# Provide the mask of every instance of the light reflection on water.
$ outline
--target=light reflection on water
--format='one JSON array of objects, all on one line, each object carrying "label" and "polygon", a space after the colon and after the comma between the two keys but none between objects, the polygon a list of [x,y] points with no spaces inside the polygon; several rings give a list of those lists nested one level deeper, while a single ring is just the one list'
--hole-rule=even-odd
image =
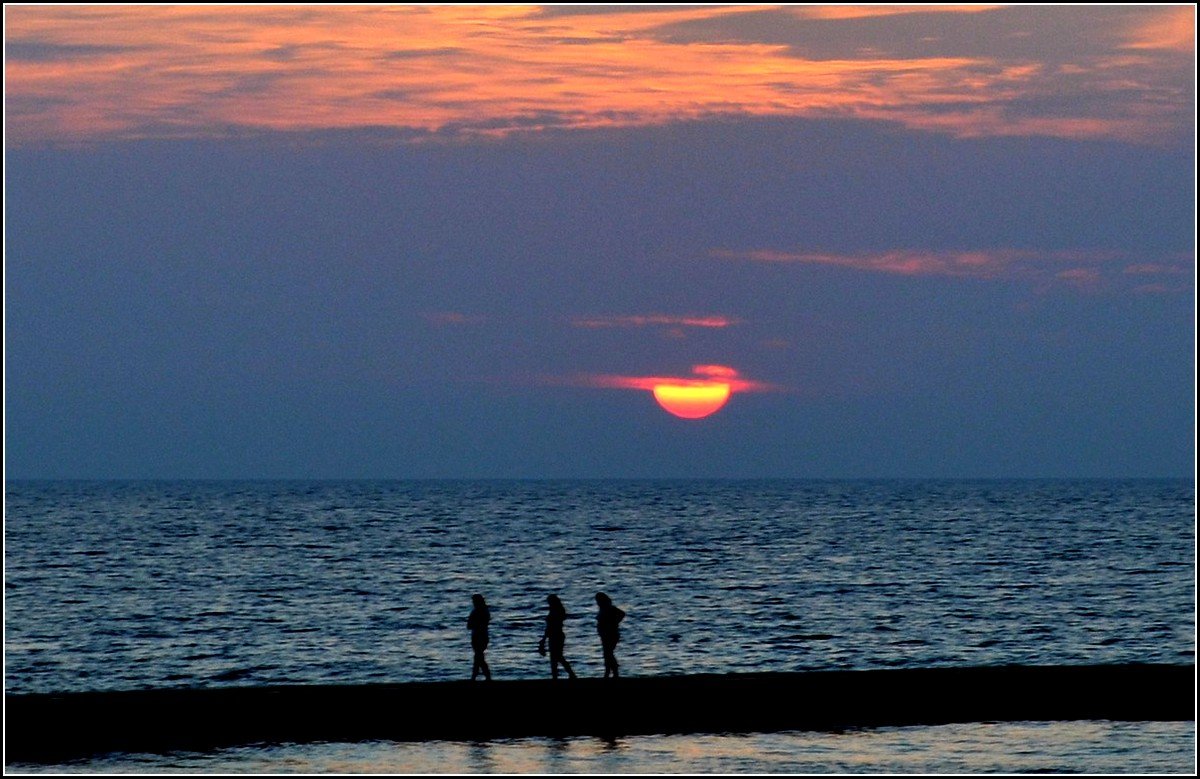
[{"label": "light reflection on water", "polygon": [[806,732],[730,735],[637,736],[608,740],[587,737],[510,739],[482,742],[437,741],[414,743],[378,742],[245,747],[205,753],[178,753],[171,755],[121,755],[69,765],[41,767],[9,766],[23,773],[300,773],[483,774],[745,773],[1141,773],[1192,774],[1196,766],[1194,722],[1130,722],[1084,721],[953,724],[944,726],[867,729],[834,733]]}]

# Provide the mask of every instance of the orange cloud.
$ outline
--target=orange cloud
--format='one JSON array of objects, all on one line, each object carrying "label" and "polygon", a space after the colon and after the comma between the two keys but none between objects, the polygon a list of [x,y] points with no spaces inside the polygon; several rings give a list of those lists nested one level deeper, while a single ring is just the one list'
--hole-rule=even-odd
[{"label": "orange cloud", "polygon": [[[606,7],[583,13],[530,6],[119,6],[21,5],[6,7],[6,98],[8,143],[16,145],[150,137],[219,137],[250,132],[368,129],[404,139],[489,136],[549,129],[648,125],[718,116],[848,118],[894,121],[907,127],[956,135],[1040,135],[1158,141],[1167,133],[1191,130],[1191,94],[1176,83],[1193,64],[1159,56],[1192,46],[1187,9],[1128,9],[1113,19],[1093,11],[1030,10],[1023,13],[1077,13],[1082,27],[1095,28],[1071,61],[1054,66],[1022,49],[971,55],[930,35],[919,52],[839,38],[843,56],[808,55],[805,42],[822,39],[820,25],[877,24],[936,11],[938,18],[1008,22],[1007,9],[984,6],[779,8],[730,6],[640,8]],[[678,32],[692,24],[707,25],[701,40]],[[892,43],[911,41],[907,27],[891,36]],[[1009,40],[989,33],[974,40]],[[1012,27],[1014,42],[1028,31]]]},{"label": "orange cloud", "polygon": [[1129,34],[1129,41],[1125,44],[1125,48],[1134,49],[1164,50],[1188,53],[1195,52],[1195,27],[1196,23],[1195,6],[1154,8],[1149,18],[1134,25]]},{"label": "orange cloud", "polygon": [[706,365],[693,365],[693,373],[697,375],[711,378],[730,379],[736,379],[738,375],[737,371],[731,367],[719,365]]}]

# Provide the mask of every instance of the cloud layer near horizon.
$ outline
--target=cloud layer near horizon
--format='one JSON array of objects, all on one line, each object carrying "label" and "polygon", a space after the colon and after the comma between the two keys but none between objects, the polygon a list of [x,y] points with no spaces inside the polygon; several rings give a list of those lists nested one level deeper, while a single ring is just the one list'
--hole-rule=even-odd
[{"label": "cloud layer near horizon", "polygon": [[551,385],[606,389],[628,389],[653,391],[662,385],[706,387],[720,385],[728,387],[731,392],[771,392],[784,391],[779,386],[746,378],[737,370],[729,366],[712,364],[702,364],[692,366],[691,376],[668,376],[660,375],[648,376],[605,374],[580,374],[564,377],[542,377],[539,383]]},{"label": "cloud layer near horizon", "polygon": [[1016,135],[1119,139],[1155,145],[1184,142],[1190,135],[1194,11],[1183,7],[798,7],[606,8],[505,6],[235,7],[189,6],[17,6],[6,8],[8,140],[12,144],[70,143],[119,138],[214,137],[273,131],[299,132],[366,128],[400,138],[487,136],[542,129],[630,126],[725,116],[778,116],[880,120],[961,137]]}]

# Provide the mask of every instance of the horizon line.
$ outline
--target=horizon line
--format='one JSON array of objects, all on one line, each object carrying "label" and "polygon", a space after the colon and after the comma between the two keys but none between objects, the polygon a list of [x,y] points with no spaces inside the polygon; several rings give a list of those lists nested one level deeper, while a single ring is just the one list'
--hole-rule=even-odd
[{"label": "horizon line", "polygon": [[1195,482],[1194,474],[1181,475],[1000,475],[947,476],[943,475],[915,476],[907,475],[805,476],[790,475],[740,476],[682,476],[678,475],[632,476],[323,476],[64,476],[4,477],[5,484],[21,482],[94,483],[170,483],[193,482],[199,483],[234,482],[331,482],[352,483],[375,482],[623,482],[799,482],[930,481],[953,482],[1044,481],[1188,481]]}]

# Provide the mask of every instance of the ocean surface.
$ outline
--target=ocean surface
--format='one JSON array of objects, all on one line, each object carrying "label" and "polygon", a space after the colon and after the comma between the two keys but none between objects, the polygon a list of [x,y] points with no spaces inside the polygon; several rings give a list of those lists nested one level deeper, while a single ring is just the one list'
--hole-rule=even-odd
[{"label": "ocean surface", "polygon": [[[547,677],[549,664],[537,652],[548,593],[558,593],[568,610],[566,656],[582,676],[602,674],[593,595],[603,589],[627,612],[617,653],[626,675],[1009,664],[1193,663],[1195,654],[1195,495],[1192,481],[1040,481],[8,482],[5,509],[5,687],[9,693],[294,683],[351,683],[469,678],[472,654],[465,625],[473,593],[483,593],[493,610],[489,662],[496,678]],[[527,739],[477,743],[279,745],[172,755],[116,755],[66,766],[20,770],[243,772],[953,772],[1042,771],[1190,773],[1195,766],[1195,723],[1089,723],[982,724],[819,733],[632,737],[616,741]]]}]

